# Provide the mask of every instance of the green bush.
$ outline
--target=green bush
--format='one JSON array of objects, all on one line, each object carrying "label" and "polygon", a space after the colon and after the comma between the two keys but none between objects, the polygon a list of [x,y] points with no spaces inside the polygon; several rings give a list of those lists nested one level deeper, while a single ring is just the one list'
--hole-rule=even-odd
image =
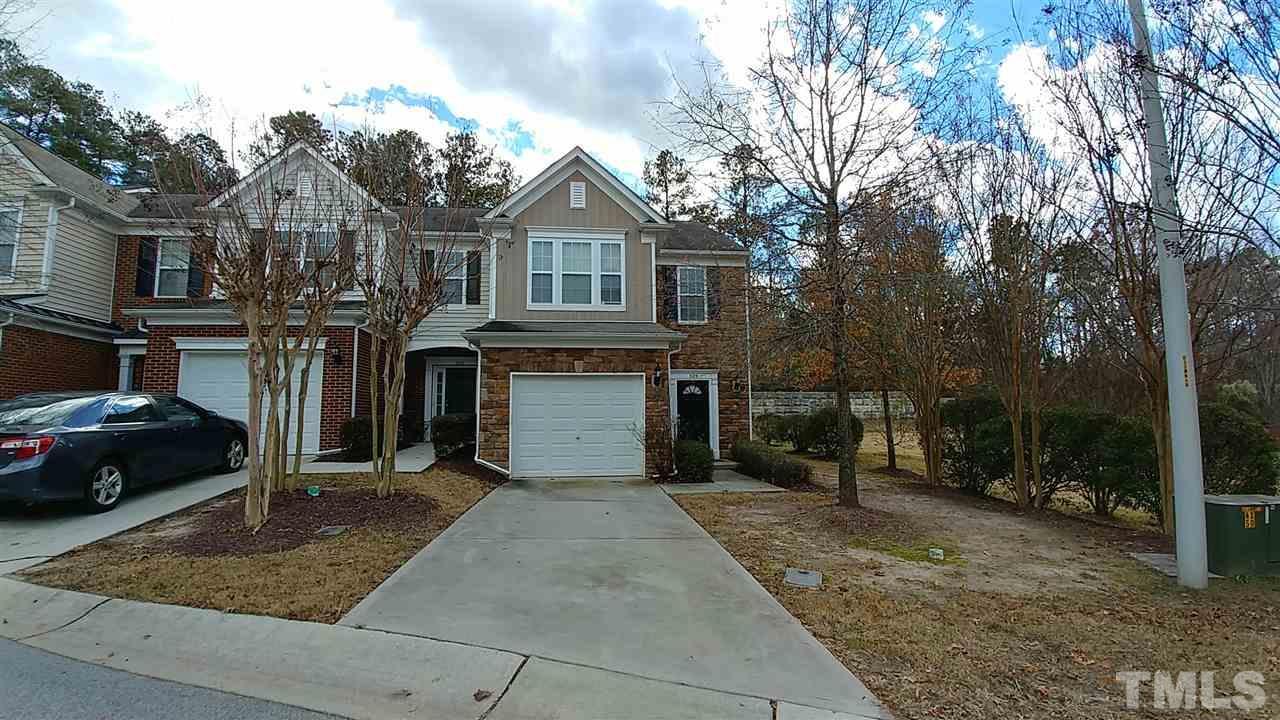
[{"label": "green bush", "polygon": [[1102,451],[1102,468],[1096,487],[1086,489],[1095,512],[1112,511],[1122,505],[1148,511],[1158,519],[1163,514],[1160,498],[1158,461],[1154,436],[1150,421],[1146,418],[1115,416],[1110,420]]},{"label": "green bush", "polygon": [[784,444],[790,440],[788,421],[786,417],[774,414],[763,414],[756,417],[754,421],[754,429],[758,438],[767,444],[774,445]]},{"label": "green bush", "polygon": [[1011,454],[1005,449],[1008,443],[1000,443],[1000,435],[1009,436],[1008,424],[1000,400],[991,393],[978,393],[956,398],[943,404],[940,409],[942,429],[943,480],[972,494],[986,495],[993,484],[1006,475],[1005,467],[1011,467]]},{"label": "green bush", "polygon": [[1261,416],[1240,403],[1219,400],[1200,404],[1199,410],[1205,487],[1207,492],[1217,494],[1275,494],[1277,484],[1276,443],[1266,431]]},{"label": "green bush", "polygon": [[445,454],[449,451],[463,446],[475,443],[476,415],[472,413],[457,413],[436,416],[431,420],[432,440],[439,454]]},{"label": "green bush", "polygon": [[714,458],[712,450],[706,443],[690,440],[682,440],[675,443],[674,450],[674,461],[677,471],[677,477],[680,482],[701,483],[712,481]]},{"label": "green bush", "polygon": [[738,469],[744,474],[783,487],[793,487],[811,482],[812,468],[808,464],[794,459],[762,443],[741,439],[733,445],[732,452],[734,460],[739,463]]},{"label": "green bush", "polygon": [[[839,431],[837,410],[835,406],[825,406],[806,416],[802,432],[805,436],[806,449],[811,449],[823,458],[836,458],[841,450],[841,440]],[[860,419],[851,415],[851,427],[855,448],[861,444],[865,429]]]},{"label": "green bush", "polygon": [[[361,462],[370,460],[375,452],[373,445],[373,417],[366,415],[361,415],[346,419],[340,427],[340,443],[344,449],[344,453],[346,460],[354,462]],[[398,434],[396,448],[401,449],[412,444],[409,427],[409,420],[402,415]]]},{"label": "green bush", "polygon": [[808,433],[808,415],[804,414],[781,416],[782,430],[786,441],[790,442],[796,451],[808,452],[810,448],[810,437]]}]

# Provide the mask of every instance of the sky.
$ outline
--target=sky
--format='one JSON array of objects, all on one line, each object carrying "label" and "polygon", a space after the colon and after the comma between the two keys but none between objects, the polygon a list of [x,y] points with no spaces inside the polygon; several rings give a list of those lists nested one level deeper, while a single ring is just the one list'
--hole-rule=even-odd
[{"label": "sky", "polygon": [[[289,2],[285,0],[221,0],[215,4],[167,0],[36,0],[39,22],[25,40],[30,52],[69,79],[96,84],[114,104],[149,113],[176,129],[211,129],[225,147],[244,148],[267,117],[294,109],[310,110],[337,127],[412,128],[437,145],[450,130],[471,129],[511,161],[525,180],[578,144],[637,187],[644,162],[665,143],[653,121],[654,103],[668,96],[672,76],[695,78],[703,61],[721,62],[730,78],[741,79],[763,50],[762,29],[775,13],[775,0],[385,0]],[[1039,5],[1027,0],[978,0],[965,29],[989,47],[992,73],[1020,38],[1015,13],[1025,29],[1035,23]],[[946,14],[956,3],[941,3],[937,14],[921,18],[921,25],[963,21]]]}]

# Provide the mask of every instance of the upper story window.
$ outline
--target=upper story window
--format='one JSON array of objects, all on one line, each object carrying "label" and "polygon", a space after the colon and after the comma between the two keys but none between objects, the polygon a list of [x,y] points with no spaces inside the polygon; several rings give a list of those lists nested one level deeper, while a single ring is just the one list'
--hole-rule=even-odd
[{"label": "upper story window", "polygon": [[409,254],[406,272],[411,283],[417,283],[419,262],[425,262],[443,281],[442,298],[446,306],[473,306],[481,304],[481,276],[482,254],[481,250],[442,250],[431,248],[422,249],[415,243]]},{"label": "upper story window", "polygon": [[624,310],[625,288],[624,232],[555,233],[530,230],[529,235],[528,260],[528,308],[547,310]]},{"label": "upper story window", "polygon": [[21,214],[21,208],[17,205],[0,205],[0,277],[10,277],[14,275]]},{"label": "upper story window", "polygon": [[161,298],[171,298],[186,297],[188,292],[190,265],[190,244],[184,239],[161,239],[157,245],[157,257],[154,296]]},{"label": "upper story window", "polygon": [[460,251],[450,251],[437,254],[437,262],[442,263],[440,267],[444,274],[443,296],[447,305],[464,305],[464,292],[467,276],[467,265],[464,253]]},{"label": "upper story window", "polygon": [[336,279],[336,265],[339,259],[334,256],[339,246],[339,232],[335,230],[313,230],[303,233],[304,241],[304,246],[302,254],[302,271],[305,277],[310,278],[317,267],[321,267],[321,276],[320,281],[323,287],[330,287]]},{"label": "upper story window", "polygon": [[678,322],[690,324],[703,323],[707,321],[707,297],[706,268],[697,266],[688,267],[682,266],[677,268]]}]

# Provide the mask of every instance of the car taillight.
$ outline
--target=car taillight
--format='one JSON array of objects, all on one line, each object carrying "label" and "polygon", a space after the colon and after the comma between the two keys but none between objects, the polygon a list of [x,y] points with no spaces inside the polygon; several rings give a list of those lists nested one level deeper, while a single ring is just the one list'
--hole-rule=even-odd
[{"label": "car taillight", "polygon": [[29,438],[7,439],[0,442],[0,450],[11,450],[15,452],[14,460],[24,460],[48,452],[57,439],[52,436],[38,436]]}]

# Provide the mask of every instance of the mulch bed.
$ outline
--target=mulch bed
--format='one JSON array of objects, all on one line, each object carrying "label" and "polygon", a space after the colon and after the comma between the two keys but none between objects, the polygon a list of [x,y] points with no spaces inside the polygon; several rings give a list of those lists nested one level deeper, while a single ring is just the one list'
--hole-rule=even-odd
[{"label": "mulch bed", "polygon": [[341,488],[323,487],[319,496],[311,497],[302,489],[287,494],[278,493],[272,497],[269,521],[254,533],[244,527],[243,494],[237,493],[234,501],[213,506],[197,520],[193,530],[174,539],[163,549],[179,554],[198,557],[229,556],[247,556],[284,551],[327,539],[316,534],[320,528],[328,526],[348,526],[349,530],[372,527],[387,529],[424,525],[438,505],[433,499],[412,493],[396,493],[387,498],[379,498],[371,488]]},{"label": "mulch bed", "polygon": [[500,485],[508,481],[507,477],[474,461],[476,450],[475,445],[465,445],[443,457],[439,457],[433,467],[437,467],[478,479],[494,486]]}]

